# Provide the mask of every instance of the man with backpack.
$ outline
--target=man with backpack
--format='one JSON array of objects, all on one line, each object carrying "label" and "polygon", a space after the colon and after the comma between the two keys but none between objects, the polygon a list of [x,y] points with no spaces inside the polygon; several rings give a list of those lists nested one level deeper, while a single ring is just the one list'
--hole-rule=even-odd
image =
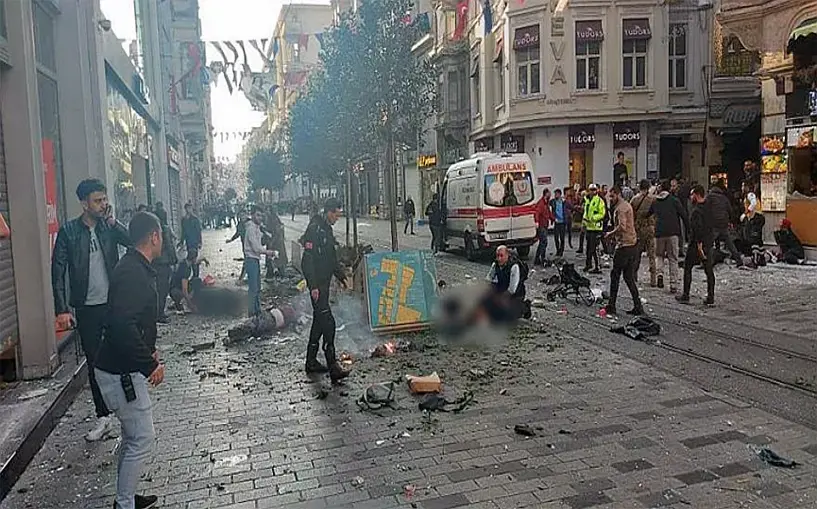
[{"label": "man with backpack", "polygon": [[529,268],[526,263],[517,256],[511,254],[507,246],[498,246],[496,253],[496,260],[492,265],[487,278],[491,286],[489,293],[483,301],[483,308],[492,322],[512,322],[521,317],[527,318],[531,316],[530,303],[525,299],[526,293],[525,283],[529,274]]}]

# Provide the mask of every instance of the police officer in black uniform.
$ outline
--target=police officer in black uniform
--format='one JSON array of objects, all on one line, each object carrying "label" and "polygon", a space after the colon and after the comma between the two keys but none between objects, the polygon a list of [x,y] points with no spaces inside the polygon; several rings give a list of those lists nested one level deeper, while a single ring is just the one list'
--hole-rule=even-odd
[{"label": "police officer in black uniform", "polygon": [[[332,381],[336,382],[350,375],[337,361],[334,342],[336,325],[329,303],[329,288],[333,274],[345,287],[345,278],[337,261],[336,244],[332,228],[341,215],[341,204],[337,199],[331,198],[325,203],[323,215],[314,215],[301,240],[303,248],[302,269],[310,292],[313,309],[313,320],[308,343],[305,370],[309,373],[324,373],[328,371]],[[317,359],[321,336],[327,366],[321,365]]]}]

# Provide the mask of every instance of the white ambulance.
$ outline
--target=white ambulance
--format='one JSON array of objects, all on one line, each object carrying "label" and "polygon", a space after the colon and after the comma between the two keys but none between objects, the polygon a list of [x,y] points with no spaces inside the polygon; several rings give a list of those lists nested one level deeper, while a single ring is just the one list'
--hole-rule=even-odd
[{"label": "white ambulance", "polygon": [[494,249],[500,245],[515,247],[520,257],[527,258],[532,245],[537,242],[537,226],[535,216],[538,199],[532,162],[527,154],[515,154],[482,152],[475,154],[468,159],[454,164],[447,170],[440,197],[441,204],[446,222],[445,229],[446,240],[449,246],[462,248],[469,260],[474,260],[484,251]]}]

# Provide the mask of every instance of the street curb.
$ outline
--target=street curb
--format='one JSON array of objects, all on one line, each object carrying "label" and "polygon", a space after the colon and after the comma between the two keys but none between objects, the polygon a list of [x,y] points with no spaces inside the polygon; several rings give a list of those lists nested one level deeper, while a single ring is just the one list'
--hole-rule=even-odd
[{"label": "street curb", "polygon": [[0,503],[9,494],[34,457],[39,451],[50,434],[54,429],[59,421],[84,387],[87,379],[87,365],[85,359],[83,359],[65,386],[28,434],[13,455],[0,467]]}]

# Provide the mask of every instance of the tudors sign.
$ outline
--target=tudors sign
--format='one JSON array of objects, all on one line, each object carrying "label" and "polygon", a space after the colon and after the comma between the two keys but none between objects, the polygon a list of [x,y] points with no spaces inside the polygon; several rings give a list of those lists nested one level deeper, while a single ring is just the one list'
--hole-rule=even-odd
[{"label": "tudors sign", "polygon": [[591,21],[576,21],[575,38],[577,42],[599,42],[604,40],[604,34],[602,28],[602,22],[599,20],[595,20]]},{"label": "tudors sign", "polygon": [[571,126],[569,129],[569,145],[571,149],[592,149],[595,145],[595,138],[594,125],[586,125],[584,126]]},{"label": "tudors sign", "polygon": [[623,39],[650,39],[652,35],[648,18],[641,18],[639,19],[627,19],[623,20]]},{"label": "tudors sign", "polygon": [[540,43],[540,28],[539,24],[517,29],[514,34],[513,47],[514,50],[539,47]]},{"label": "tudors sign", "polygon": [[640,127],[638,123],[617,123],[613,125],[613,136],[614,148],[625,148],[638,147],[640,144]]}]

